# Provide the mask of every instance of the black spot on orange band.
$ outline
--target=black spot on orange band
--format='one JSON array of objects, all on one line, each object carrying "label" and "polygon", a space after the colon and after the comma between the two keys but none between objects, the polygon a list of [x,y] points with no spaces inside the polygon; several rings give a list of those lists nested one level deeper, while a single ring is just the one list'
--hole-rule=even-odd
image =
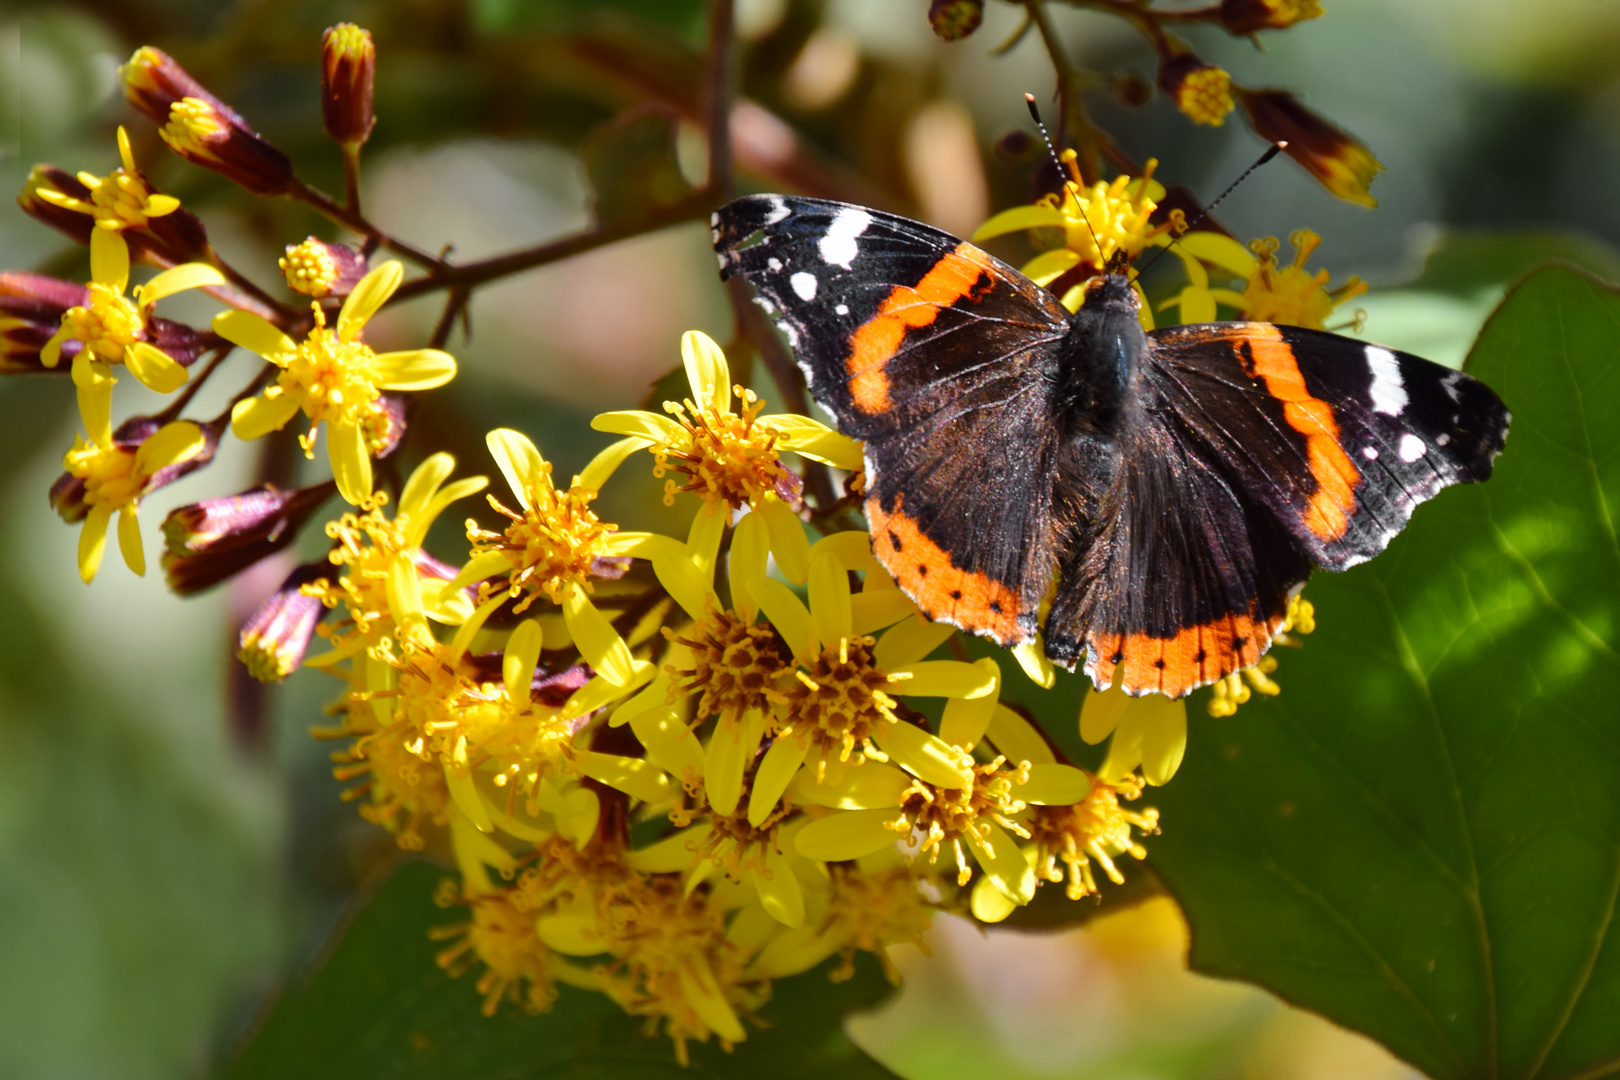
[{"label": "black spot on orange band", "polygon": [[874,541],[874,554],[918,606],[929,618],[949,622],[971,632],[985,634],[1003,645],[1018,644],[1027,637],[1020,629],[1021,599],[1010,587],[981,572],[964,570],[953,565],[949,553],[923,533],[915,521],[904,513],[902,501],[897,495],[893,512],[885,511],[876,497],[868,499],[865,507]]},{"label": "black spot on orange band", "polygon": [[1086,671],[1099,685],[1109,686],[1117,675],[1125,692],[1135,695],[1157,691],[1175,699],[1259,661],[1285,617],[1281,612],[1258,621],[1250,615],[1234,613],[1207,623],[1186,628],[1171,637],[1154,637],[1144,634],[1092,634],[1087,640],[1095,660],[1086,664]]}]

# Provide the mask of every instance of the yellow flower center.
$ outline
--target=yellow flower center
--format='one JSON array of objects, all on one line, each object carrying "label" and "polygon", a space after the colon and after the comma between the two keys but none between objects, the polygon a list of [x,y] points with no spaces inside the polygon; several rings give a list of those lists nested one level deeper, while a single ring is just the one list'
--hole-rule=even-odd
[{"label": "yellow flower center", "polygon": [[337,279],[339,269],[324,244],[312,237],[300,244],[288,249],[285,256],[277,261],[289,287],[296,292],[316,298],[327,297]]},{"label": "yellow flower center", "polygon": [[744,623],[733,611],[712,612],[686,632],[692,636],[682,637],[665,628],[667,639],[688,646],[694,653],[691,668],[665,668],[674,678],[676,694],[700,694],[695,716],[700,720],[716,714],[735,717],[750,709],[765,709],[774,680],[789,668],[778,638],[767,625]]},{"label": "yellow flower center", "polygon": [[394,833],[399,847],[405,850],[421,850],[425,844],[420,829],[425,822],[444,826],[447,820],[448,793],[442,768],[435,764],[425,764],[404,746],[414,736],[404,724],[394,724],[376,731],[375,713],[367,695],[352,695],[345,706],[353,728],[315,731],[318,737],[340,737],[354,730],[368,731],[356,738],[348,749],[334,753],[334,777],[342,783],[363,778],[362,782],[342,793],[345,801],[368,799],[358,810],[363,818]]},{"label": "yellow flower center", "polygon": [[62,318],[62,326],[68,338],[79,341],[97,359],[109,363],[121,363],[126,347],[142,339],[146,324],[139,307],[115,287],[93,282],[88,285],[88,304],[67,309]]},{"label": "yellow flower center", "polygon": [[172,104],[168,123],[159,132],[160,136],[175,152],[185,156],[211,158],[215,155],[208,144],[211,138],[228,126],[212,105],[202,99],[186,97]]},{"label": "yellow flower center", "polygon": [[512,567],[508,586],[513,596],[528,594],[513,612],[522,613],[542,593],[553,603],[560,603],[562,589],[572,582],[591,592],[591,578],[599,558],[607,556],[607,546],[618,526],[602,522],[588,506],[598,493],[590,489],[573,487],[560,494],[551,482],[552,463],[543,462],[541,478],[528,491],[530,507],[521,512],[508,509],[493,496],[487,496],[491,506],[513,522],[502,532],[483,531],[470,518],[465,525],[474,556],[498,550],[505,554]]},{"label": "yellow flower center", "polygon": [[1116,251],[1122,250],[1133,260],[1154,236],[1166,230],[1167,226],[1152,227],[1150,219],[1159,204],[1146,193],[1158,161],[1148,160],[1141,178],[1120,175],[1108,185],[1099,181],[1087,189],[1081,185],[1074,150],[1065,150],[1062,159],[1074,183],[1066,184],[1062,196],[1048,195],[1044,201],[1059,208],[1065,220],[1065,245],[1082,256],[1082,261],[1099,269],[1105,266]]},{"label": "yellow flower center", "polygon": [[855,974],[854,957],[858,949],[876,954],[891,982],[898,985],[901,978],[887,951],[890,945],[908,941],[927,951],[922,937],[930,926],[933,910],[917,886],[917,882],[907,867],[897,867],[882,871],[863,872],[835,863],[827,865],[832,885],[827,921],[830,934],[843,939],[842,964],[829,975],[833,982],[845,981]]},{"label": "yellow flower center", "polygon": [[[695,860],[707,860],[723,870],[733,881],[741,881],[744,871],[750,870],[765,876],[770,875],[766,860],[771,850],[780,850],[776,840],[778,823],[790,812],[789,807],[779,804],[759,826],[750,825],[747,814],[748,801],[745,790],[736,810],[732,815],[721,815],[711,812],[708,819],[713,829],[693,848]],[[671,820],[679,827],[684,827],[692,822],[691,811],[685,807],[671,812]]]},{"label": "yellow flower center", "polygon": [[[1056,883],[1068,879],[1066,895],[1073,900],[1098,892],[1091,865],[1094,860],[1116,885],[1125,881],[1113,858],[1126,853],[1141,861],[1148,852],[1132,837],[1131,828],[1147,833],[1157,832],[1158,812],[1151,807],[1135,813],[1119,806],[1119,797],[1134,801],[1142,794],[1143,780],[1132,774],[1113,784],[1090,775],[1091,789],[1084,801],[1068,806],[1035,806],[1028,821],[1029,835],[1037,845],[1036,877]],[[1067,867],[1067,875],[1056,866],[1059,860]]]},{"label": "yellow flower center", "polygon": [[438,941],[459,936],[460,940],[440,951],[434,960],[454,978],[481,960],[486,969],[474,985],[483,999],[481,1010],[485,1016],[494,1016],[503,998],[509,996],[532,1012],[546,1011],[557,996],[546,968],[547,951],[535,933],[533,916],[519,910],[504,893],[492,893],[471,898],[472,921],[433,929],[429,935]]},{"label": "yellow flower center", "polygon": [[1211,126],[1220,126],[1234,107],[1230,86],[1230,76],[1224,69],[1217,67],[1204,67],[1190,72],[1181,82],[1176,92],[1176,104],[1179,110],[1196,123]]},{"label": "yellow flower center", "polygon": [[795,680],[776,696],[786,707],[786,720],[776,733],[808,739],[818,760],[818,782],[824,779],[829,760],[859,764],[867,757],[882,761],[888,758],[870,742],[877,724],[899,722],[893,710],[897,701],[886,693],[887,675],[873,664],[871,651],[876,639],[867,636],[840,640],[836,648],[825,650],[807,662],[808,671],[794,671]]},{"label": "yellow flower center", "polygon": [[344,643],[357,635],[375,644],[391,624],[387,592],[388,576],[395,557],[408,549],[406,543],[406,522],[387,519],[382,512],[387,496],[378,492],[364,513],[348,512],[325,526],[325,534],[337,543],[327,557],[333,565],[348,568],[335,582],[327,578],[302,587],[306,594],[320,598],[327,608],[334,609],[341,603],[346,604],[349,620],[333,628],[323,623],[316,632],[333,638],[335,644]]},{"label": "yellow flower center", "polygon": [[357,60],[364,58],[371,49],[372,43],[369,33],[353,23],[344,23],[334,27],[326,43],[327,48],[348,58]]},{"label": "yellow flower center", "polygon": [[981,822],[992,821],[1011,832],[1026,838],[1030,835],[1013,817],[1026,809],[1026,804],[1015,797],[1014,789],[1028,781],[1027,763],[1014,768],[1007,767],[1005,757],[999,757],[988,763],[976,763],[972,766],[973,783],[959,788],[942,788],[915,777],[901,797],[899,817],[885,825],[904,836],[921,832],[919,853],[928,852],[930,865],[936,862],[942,845],[949,843],[953,849],[959,886],[971,881],[971,867],[962,846],[963,836],[983,837],[986,826]]},{"label": "yellow flower center", "polygon": [[[361,341],[343,341],[336,332],[326,327],[323,314],[317,305],[313,305],[317,323],[291,358],[286,360],[278,382],[279,391],[293,396],[313,422],[352,423],[363,427],[385,409],[377,385],[376,354]],[[304,442],[307,455],[312,453],[312,443],[306,438]]]},{"label": "yellow flower center", "polygon": [[1291,240],[1297,248],[1293,265],[1279,268],[1276,260],[1277,242],[1273,237],[1255,241],[1250,246],[1259,259],[1259,267],[1249,281],[1242,296],[1242,310],[1245,318],[1324,330],[1328,318],[1339,304],[1368,290],[1367,284],[1354,275],[1337,289],[1328,291],[1329,272],[1324,269],[1312,274],[1303,265],[1320,243],[1320,237],[1309,229],[1294,232]]},{"label": "yellow flower center", "polygon": [[149,220],[146,211],[152,193],[139,176],[129,174],[123,169],[118,169],[103,179],[81,174],[79,178],[90,190],[94,216],[99,224],[111,228],[140,228],[146,226]]},{"label": "yellow flower center", "polygon": [[68,473],[84,482],[84,502],[90,506],[103,505],[116,510],[137,500],[149,478],[136,470],[136,452],[115,445],[104,448],[76,437],[75,444],[64,456],[63,465]]},{"label": "yellow flower center", "polygon": [[710,503],[723,502],[735,511],[745,504],[753,506],[768,492],[792,501],[798,479],[781,465],[776,447],[777,435],[755,425],[754,421],[765,406],[752,392],[736,385],[732,390],[741,402],[740,413],[725,412],[708,401],[701,408],[688,399],[682,404],[666,401],[663,408],[687,430],[687,445],[654,447],[657,460],[655,476],[662,477],[670,467],[688,479],[684,486],[671,479],[665,483],[665,505],[673,505],[675,493],[693,491]]}]

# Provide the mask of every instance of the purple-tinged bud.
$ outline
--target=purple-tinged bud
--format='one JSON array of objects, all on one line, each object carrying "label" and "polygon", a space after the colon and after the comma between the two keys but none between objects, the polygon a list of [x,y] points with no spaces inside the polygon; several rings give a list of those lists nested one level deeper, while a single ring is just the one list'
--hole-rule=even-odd
[{"label": "purple-tinged bud", "polygon": [[948,42],[961,40],[976,31],[982,23],[985,6],[983,0],[932,0],[928,13],[928,19],[936,35]]},{"label": "purple-tinged bud", "polygon": [[297,567],[246,622],[240,631],[238,656],[253,677],[263,682],[279,682],[300,666],[326,608],[319,597],[305,594],[303,586],[328,578],[332,572],[332,565],[324,559]]},{"label": "purple-tinged bud", "polygon": [[335,492],[335,485],[329,481],[309,488],[286,490],[268,483],[236,495],[200,501],[171,511],[162,526],[166,549],[161,560],[170,590],[185,597],[213,587],[289,545],[316,510]]},{"label": "purple-tinged bud", "polygon": [[[60,327],[63,314],[72,307],[85,305],[89,292],[84,286],[41,275],[22,272],[0,272],[0,374],[45,373],[66,373],[71,369],[69,364],[47,369],[40,360],[41,349]],[[62,357],[71,358],[82,347],[78,341],[64,343]]]},{"label": "purple-tinged bud", "polygon": [[124,94],[130,104],[160,125],[159,135],[179,156],[220,173],[253,193],[264,196],[284,195],[294,184],[292,164],[286,156],[246,124],[242,117],[205,89],[196,79],[163,51],[148,46],[137,50],[128,63],[119,68]]},{"label": "purple-tinged bud", "polygon": [[326,243],[312,236],[299,245],[289,245],[278,264],[289,287],[295,292],[318,299],[330,297],[341,298],[349,294],[368,271],[367,261],[358,249],[349,245]]},{"label": "purple-tinged bud", "polygon": [[1257,134],[1272,143],[1285,144],[1284,151],[1311,173],[1331,193],[1344,200],[1370,207],[1378,205],[1370,193],[1370,182],[1383,167],[1362,142],[1305,107],[1290,92],[1278,90],[1254,91],[1234,88]]},{"label": "purple-tinged bud", "polygon": [[[144,227],[122,230],[133,261],[165,268],[189,261],[212,261],[212,255],[205,228],[197,216],[181,207],[163,216],[149,219]],[[81,245],[87,245],[95,224],[92,216],[64,207],[60,202],[42,196],[41,191],[50,192],[67,200],[88,201],[93,193],[76,177],[55,166],[40,163],[34,167],[17,198],[19,207],[31,217],[55,229]]]},{"label": "purple-tinged bud", "polygon": [[1277,29],[1290,27],[1301,21],[1320,17],[1323,12],[1318,0],[1221,0],[1219,20],[1228,31],[1235,34],[1250,34],[1262,29]]},{"label": "purple-tinged bud", "polygon": [[376,59],[375,49],[370,32],[349,22],[330,27],[323,36],[322,95],[323,124],[328,134],[344,147],[358,147],[368,139],[375,121],[373,110],[373,87]]},{"label": "purple-tinged bud", "polygon": [[[198,452],[186,459],[159,469],[144,480],[138,493],[139,498],[170,484],[210,463],[216,451],[227,422],[198,424],[204,444]],[[65,523],[72,524],[82,521],[88,514],[91,506],[86,485],[92,480],[65,471],[49,489],[49,502]],[[145,416],[137,416],[129,419],[112,432],[112,449],[124,452],[133,459],[144,442],[171,421]]]}]

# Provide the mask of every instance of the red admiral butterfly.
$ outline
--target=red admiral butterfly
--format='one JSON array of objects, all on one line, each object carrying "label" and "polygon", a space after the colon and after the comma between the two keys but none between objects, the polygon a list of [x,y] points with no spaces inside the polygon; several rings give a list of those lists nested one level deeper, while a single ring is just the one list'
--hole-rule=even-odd
[{"label": "red admiral butterfly", "polygon": [[733,200],[712,217],[722,279],[740,273],[792,343],[813,393],[847,435],[865,441],[866,510],[876,555],[927,615],[1010,646],[1032,640],[1055,570],[1058,582],[1044,628],[1046,656],[1072,669],[1078,661],[1100,689],[1120,674],[1126,693],[1181,695],[1259,661],[1314,566],[1340,571],[1381,553],[1422,502],[1449,484],[1487,480],[1511,418],[1497,395],[1477,380],[1429,361],[1326,332],[1249,321],[1177,326],[1144,333],[1128,278],[1112,273],[1093,279],[1073,316],[1050,293],[985,251],[924,224],[853,205],[777,194]]}]

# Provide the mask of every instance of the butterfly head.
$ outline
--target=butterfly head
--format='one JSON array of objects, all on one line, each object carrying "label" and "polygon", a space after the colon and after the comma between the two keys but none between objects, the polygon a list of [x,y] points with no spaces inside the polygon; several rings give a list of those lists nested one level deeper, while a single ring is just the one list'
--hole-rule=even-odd
[{"label": "butterfly head", "polygon": [[1081,311],[1098,312],[1106,310],[1123,310],[1134,318],[1138,309],[1139,301],[1128,277],[1120,273],[1107,273],[1090,279],[1086,284]]}]

